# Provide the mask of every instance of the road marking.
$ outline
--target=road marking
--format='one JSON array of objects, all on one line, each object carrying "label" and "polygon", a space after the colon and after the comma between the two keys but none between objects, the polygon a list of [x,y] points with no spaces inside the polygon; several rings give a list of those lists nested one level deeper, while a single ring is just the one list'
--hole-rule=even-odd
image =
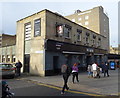
[{"label": "road marking", "polygon": [[[31,82],[38,85],[45,86],[47,87],[56,89],[61,91],[62,88],[60,87],[54,86],[49,84],[41,83],[39,81],[39,83],[36,81],[31,80],[27,80],[28,81],[26,82]],[[83,92],[78,91],[70,90],[67,91],[68,90],[64,90],[66,91],[71,93],[82,94],[90,96],[104,96],[99,94],[94,94]],[[18,80],[26,80],[25,78],[20,78],[22,79],[15,79]]]},{"label": "road marking", "polygon": [[[101,96],[103,95],[96,94],[92,94],[83,92],[70,90],[67,91],[66,89],[65,91],[78,94],[83,94],[91,96]],[[36,83],[39,85],[44,86],[51,88],[58,89],[56,90],[61,90],[62,88],[61,87],[57,87],[49,84],[40,83]]]}]

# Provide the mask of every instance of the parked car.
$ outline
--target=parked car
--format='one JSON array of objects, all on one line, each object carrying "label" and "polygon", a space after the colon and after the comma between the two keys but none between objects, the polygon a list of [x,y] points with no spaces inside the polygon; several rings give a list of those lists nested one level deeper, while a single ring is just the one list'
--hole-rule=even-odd
[{"label": "parked car", "polygon": [[3,78],[3,76],[8,76],[12,78],[14,78],[15,74],[15,72],[16,68],[11,64],[4,63],[0,63],[0,76],[1,74]]}]

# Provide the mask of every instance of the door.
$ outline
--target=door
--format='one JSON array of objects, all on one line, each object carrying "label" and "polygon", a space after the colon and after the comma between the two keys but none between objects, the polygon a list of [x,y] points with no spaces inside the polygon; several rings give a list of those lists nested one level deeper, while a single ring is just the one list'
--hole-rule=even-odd
[{"label": "door", "polygon": [[91,65],[91,56],[87,56],[86,61],[87,67],[90,63]]},{"label": "door", "polygon": [[53,68],[54,74],[58,74],[59,73],[58,66],[59,56],[53,56]]},{"label": "door", "polygon": [[30,54],[25,54],[24,59],[24,65],[23,72],[25,73],[29,73],[30,65]]}]

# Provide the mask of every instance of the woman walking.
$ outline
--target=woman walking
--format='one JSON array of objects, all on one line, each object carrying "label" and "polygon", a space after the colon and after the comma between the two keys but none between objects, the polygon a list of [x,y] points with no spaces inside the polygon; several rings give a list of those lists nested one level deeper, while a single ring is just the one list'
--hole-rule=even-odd
[{"label": "woman walking", "polygon": [[72,81],[74,83],[75,76],[78,83],[79,82],[78,77],[78,68],[77,63],[75,63],[72,68],[72,72],[73,76]]}]

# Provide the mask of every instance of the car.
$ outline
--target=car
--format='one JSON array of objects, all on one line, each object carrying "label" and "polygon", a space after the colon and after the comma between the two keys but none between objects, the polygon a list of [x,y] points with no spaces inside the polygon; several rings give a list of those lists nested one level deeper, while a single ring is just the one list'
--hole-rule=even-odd
[{"label": "car", "polygon": [[12,78],[16,77],[15,76],[15,72],[16,68],[11,64],[5,63],[0,63],[0,75],[2,75],[2,77],[7,76],[11,77]]}]

